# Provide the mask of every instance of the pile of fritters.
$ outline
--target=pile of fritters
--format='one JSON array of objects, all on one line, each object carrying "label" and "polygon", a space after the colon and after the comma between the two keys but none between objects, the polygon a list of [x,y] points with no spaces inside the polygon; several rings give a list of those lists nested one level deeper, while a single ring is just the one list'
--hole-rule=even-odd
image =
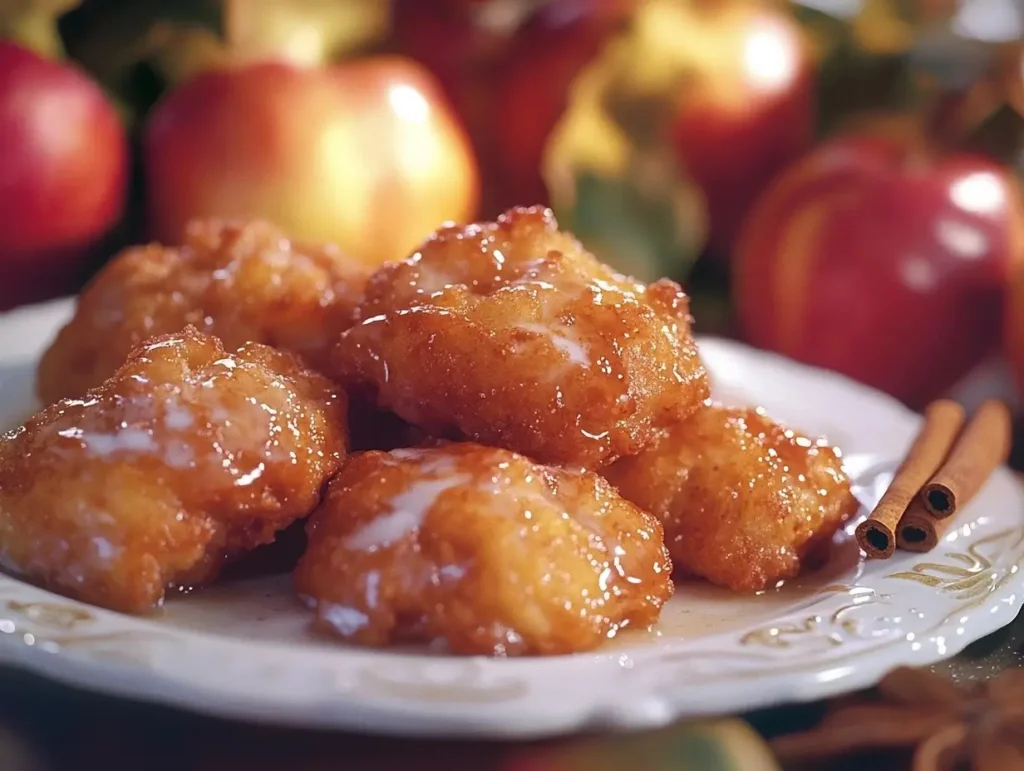
[{"label": "pile of fritters", "polygon": [[711,405],[708,380],[693,339],[687,297],[671,280],[643,286],[598,262],[542,208],[513,209],[492,223],[442,227],[406,260],[385,265],[370,276],[332,247],[295,245],[268,223],[195,222],[182,247],[145,246],[117,255],[82,293],[75,314],[40,362],[38,392],[47,408],[0,440],[0,566],[85,601],[139,614],[159,605],[168,589],[208,585],[223,568],[307,517],[308,546],[293,575],[297,594],[314,610],[317,626],[347,640],[376,646],[398,641],[426,642],[457,653],[550,654],[588,650],[627,627],[649,627],[673,592],[672,574],[700,576],[736,590],[758,590],[799,573],[856,507],[836,451],[774,424],[761,413]]}]

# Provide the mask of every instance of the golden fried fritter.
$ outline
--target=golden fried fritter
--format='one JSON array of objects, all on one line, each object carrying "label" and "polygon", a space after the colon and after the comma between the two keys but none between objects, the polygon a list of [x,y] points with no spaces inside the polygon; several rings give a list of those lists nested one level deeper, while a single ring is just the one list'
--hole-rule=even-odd
[{"label": "golden fried fritter", "polygon": [[540,466],[513,452],[472,444],[443,443],[435,447],[366,453],[351,460],[329,486],[327,496],[308,523],[309,546],[294,575],[297,592],[316,610],[319,627],[364,645],[381,646],[394,641],[428,641],[462,654],[528,655],[565,653],[590,649],[625,626],[649,627],[672,592],[671,569],[658,521],[619,497],[605,481],[593,473]]},{"label": "golden fried fritter", "polygon": [[624,497],[657,516],[665,526],[665,535],[676,571],[700,576],[734,590],[760,590],[797,575],[806,559],[825,549],[842,523],[859,507],[841,465],[841,453],[819,440],[811,440],[770,420],[762,410],[728,408],[715,405],[700,410],[685,422],[661,433],[654,443],[638,455],[621,460],[602,472]]},{"label": "golden fried fritter", "polygon": [[154,244],[127,249],[114,258],[81,293],[74,316],[41,359],[36,387],[44,405],[68,396],[78,396],[111,376],[134,347],[153,335],[179,332],[188,324],[220,338],[230,351],[251,340],[301,354],[311,366],[320,367],[339,334],[354,322],[354,312],[368,275],[367,269],[328,245],[310,247],[294,244],[276,227],[260,221],[243,224],[213,220],[197,220],[190,224],[183,247],[172,248]]},{"label": "golden fried fritter", "polygon": [[304,369],[292,355],[257,344],[246,344],[234,354],[227,353],[219,341],[190,327],[180,333],[151,339],[134,351],[114,376],[82,397],[52,404],[0,440],[0,565],[84,601],[128,612],[143,612],[160,603],[168,586],[202,584],[211,580],[225,560],[272,540],[277,532],[316,507],[324,482],[341,465],[346,449],[346,397],[323,377]]},{"label": "golden fried fritter", "polygon": [[642,449],[658,424],[676,422],[695,410],[708,395],[707,379],[690,332],[689,301],[678,285],[665,279],[646,288],[602,265],[568,234],[560,233],[549,209],[512,209],[495,223],[443,227],[406,261],[383,266],[371,277],[359,313],[363,321],[343,334],[333,357],[332,375],[432,435],[472,440],[517,451],[544,462],[594,467]]}]

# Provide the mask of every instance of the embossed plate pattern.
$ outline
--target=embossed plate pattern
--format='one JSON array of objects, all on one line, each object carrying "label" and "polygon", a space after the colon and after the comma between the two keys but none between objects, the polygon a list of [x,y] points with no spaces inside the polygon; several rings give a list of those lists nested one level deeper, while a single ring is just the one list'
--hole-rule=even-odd
[{"label": "embossed plate pattern", "polygon": [[[138,619],[82,605],[0,574],[0,661],[93,689],[230,717],[302,726],[343,727],[393,734],[512,737],[551,735],[575,730],[649,728],[683,716],[739,711],[780,702],[814,699],[871,684],[893,665],[928,663],[947,656],[1012,620],[1022,604],[1021,564],[1024,559],[1024,495],[1009,473],[1001,470],[963,514],[957,527],[931,555],[900,555],[887,562],[860,564],[852,541],[840,539],[831,562],[820,571],[760,597],[737,597],[698,583],[681,585],[656,632],[626,634],[595,654],[532,660],[456,659],[412,651],[373,652],[339,646],[311,634],[306,613],[290,596],[287,577],[269,577],[230,584],[173,601],[156,618]],[[909,442],[919,419],[892,400],[847,380],[726,341],[706,339],[701,346],[721,399],[764,405],[771,414],[805,430],[825,434],[842,447],[866,507],[876,499]],[[0,425],[13,425],[31,410],[32,369],[40,351],[70,309],[61,301],[0,316]]]}]

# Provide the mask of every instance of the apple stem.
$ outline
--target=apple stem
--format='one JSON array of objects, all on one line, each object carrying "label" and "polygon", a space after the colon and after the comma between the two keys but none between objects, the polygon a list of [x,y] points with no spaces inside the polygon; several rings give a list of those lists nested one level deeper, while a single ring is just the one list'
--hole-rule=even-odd
[{"label": "apple stem", "polygon": [[59,36],[55,20],[50,14],[30,11],[0,20],[0,34],[32,50],[45,58],[59,60],[65,58],[66,54],[63,42]]}]

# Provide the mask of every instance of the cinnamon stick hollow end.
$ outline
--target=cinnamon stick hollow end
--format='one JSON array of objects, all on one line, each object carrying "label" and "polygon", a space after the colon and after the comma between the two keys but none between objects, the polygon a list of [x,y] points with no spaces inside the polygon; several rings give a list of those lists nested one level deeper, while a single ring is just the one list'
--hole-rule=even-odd
[{"label": "cinnamon stick hollow end", "polygon": [[856,529],[855,533],[858,544],[868,557],[874,559],[887,559],[893,556],[897,543],[897,526],[902,512],[894,511],[889,515],[878,518],[869,518],[859,524]]},{"label": "cinnamon stick hollow end", "polygon": [[924,553],[929,551],[937,545],[944,535],[953,518],[945,518],[939,519],[930,514],[922,505],[915,503],[909,508],[900,521],[897,528],[896,541],[898,548],[910,552]]},{"label": "cinnamon stick hollow end", "polygon": [[898,523],[923,486],[935,473],[946,458],[960,431],[965,419],[964,409],[957,403],[949,400],[940,400],[933,403],[926,409],[921,427],[886,491],[867,519],[858,526],[856,533],[858,544],[870,559],[889,559],[898,544],[897,534]]},{"label": "cinnamon stick hollow end", "polygon": [[957,504],[955,492],[947,485],[940,483],[930,483],[923,487],[921,493],[922,501],[927,509],[936,517],[948,517],[955,513]]},{"label": "cinnamon stick hollow end", "polygon": [[921,490],[920,500],[924,507],[936,518],[950,518],[977,493],[995,470],[1007,461],[1011,442],[1011,417],[1009,409],[1002,401],[990,400],[979,407],[953,448],[945,462]]}]

